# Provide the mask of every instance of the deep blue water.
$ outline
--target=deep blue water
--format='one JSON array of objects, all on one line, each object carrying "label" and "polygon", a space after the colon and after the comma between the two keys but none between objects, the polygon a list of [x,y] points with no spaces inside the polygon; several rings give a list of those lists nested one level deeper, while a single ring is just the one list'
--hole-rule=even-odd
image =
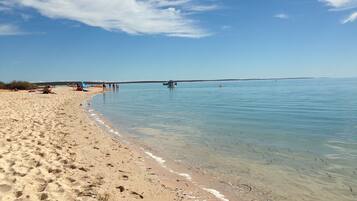
[{"label": "deep blue water", "polygon": [[[335,187],[331,181],[331,189],[340,189],[333,195],[348,194],[348,190],[344,191],[344,185],[355,187],[357,179],[357,79],[322,79],[265,81],[217,82],[179,84],[177,88],[170,90],[159,84],[131,85],[121,85],[119,90],[94,97],[92,104],[95,110],[101,113],[117,127],[162,155],[180,161],[184,164],[202,169],[211,174],[224,180],[229,180],[234,175],[242,177],[246,174],[248,182],[253,173],[246,173],[244,164],[256,164],[254,172],[259,172],[259,167],[272,167],[269,173],[262,172],[261,177],[269,181],[270,173],[276,169],[289,171],[293,170],[292,174],[303,174],[316,179],[317,186],[326,181],[329,189],[328,179],[332,176],[339,185]],[[353,200],[355,195],[346,195],[346,200]],[[328,175],[327,180],[324,176]]]}]

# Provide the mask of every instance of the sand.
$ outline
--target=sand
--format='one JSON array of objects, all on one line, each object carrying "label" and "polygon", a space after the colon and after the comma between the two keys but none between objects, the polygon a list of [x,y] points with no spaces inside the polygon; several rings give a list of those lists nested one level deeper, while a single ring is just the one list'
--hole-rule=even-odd
[{"label": "sand", "polygon": [[164,171],[149,158],[114,138],[94,123],[84,109],[85,101],[103,89],[92,88],[89,93],[77,92],[67,87],[59,87],[54,89],[56,94],[42,94],[38,92],[30,93],[25,91],[21,92],[14,92],[0,91],[0,200],[95,200],[144,200],[159,201],[182,200],[219,200],[213,196],[181,177],[176,177]]}]

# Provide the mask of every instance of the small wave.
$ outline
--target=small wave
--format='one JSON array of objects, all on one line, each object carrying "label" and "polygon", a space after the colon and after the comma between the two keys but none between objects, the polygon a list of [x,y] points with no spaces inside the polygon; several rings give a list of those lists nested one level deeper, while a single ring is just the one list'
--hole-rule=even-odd
[{"label": "small wave", "polygon": [[337,151],[344,152],[348,151],[346,149],[346,148],[341,147],[336,145],[328,144],[325,145]]},{"label": "small wave", "polygon": [[167,167],[164,163],[166,162],[163,158],[156,156],[150,152],[146,151],[144,151],[144,152],[156,161],[163,167],[167,169],[168,171],[172,173],[180,176],[185,178],[190,181],[192,181],[192,179],[191,175],[187,174],[188,173],[183,173],[177,172]]},{"label": "small wave", "polygon": [[109,128],[108,127],[109,132],[114,134],[118,136],[121,136],[118,131],[116,131],[108,126]]},{"label": "small wave", "polygon": [[337,170],[347,168],[344,166],[336,164],[333,164],[331,165],[326,169],[329,170]]},{"label": "small wave", "polygon": [[[109,132],[112,132],[110,133],[114,132],[113,128],[112,130],[111,127],[104,122],[100,117],[96,117],[94,118],[95,120],[96,121],[101,124],[108,129],[110,129]],[[91,115],[94,116],[96,115]]]},{"label": "small wave", "polygon": [[105,124],[104,121],[103,121],[99,118],[95,118],[96,121],[102,124]]},{"label": "small wave", "polygon": [[[168,171],[172,173],[180,176],[185,178],[186,180],[191,181],[192,181],[192,177],[190,174],[177,172],[169,168],[165,165],[166,160],[160,157],[155,155],[150,152],[146,151],[141,147],[141,148],[144,152],[146,154],[152,158],[157,162],[164,168],[168,170]],[[222,201],[229,201],[225,196],[218,191],[217,190],[208,188],[200,187],[202,189],[212,194],[218,199]],[[119,136],[121,136],[118,131],[116,131],[113,129],[102,120],[98,117],[93,118],[98,122],[105,126],[110,131],[108,132],[113,133]],[[96,114],[95,113],[91,113],[91,116],[96,116]],[[193,182],[196,186],[198,184],[194,182]],[[129,143],[128,142],[124,140],[125,143]]]},{"label": "small wave", "polygon": [[[102,114],[97,112],[96,114],[95,111],[95,110],[91,108],[87,108],[87,110],[89,113],[91,117],[93,117],[94,120],[102,125],[107,129],[108,129],[108,132],[113,133],[118,136],[121,137],[120,133],[112,128],[108,125],[102,120],[101,116],[105,116]],[[130,144],[129,142],[123,139],[122,142],[127,143],[125,144]],[[92,122],[91,122],[92,125],[96,124]]]},{"label": "small wave", "polygon": [[337,144],[352,145],[357,145],[357,142],[348,142],[336,140],[330,140],[329,139],[328,144]]},{"label": "small wave", "polygon": [[338,154],[325,154],[325,157],[329,159],[333,159],[331,160],[336,159],[343,159],[345,158],[340,156],[342,155]]},{"label": "small wave", "polygon": [[[336,157],[336,155],[343,156],[339,158],[345,159],[354,158],[356,158],[357,156],[357,150],[355,147],[356,144],[353,142],[346,142],[332,141],[325,144],[325,145],[330,148],[336,150],[334,151],[338,153],[336,154],[327,154],[327,157]],[[335,159],[337,158],[332,158]]]},{"label": "small wave", "polygon": [[225,196],[218,191],[214,189],[206,188],[203,187],[202,189],[212,194],[217,198],[220,200],[225,201],[230,201],[226,198],[225,197]]},{"label": "small wave", "polygon": [[114,131],[114,134],[118,136],[121,136],[118,131]]},{"label": "small wave", "polygon": [[164,164],[166,161],[160,157],[154,155],[150,152],[145,151],[146,154],[148,155],[164,167],[166,167]]},{"label": "small wave", "polygon": [[[95,117],[95,120],[107,128],[110,133],[113,133],[118,136],[121,136],[118,131],[116,131],[108,125],[99,117]],[[91,116],[96,116],[96,115],[95,113],[91,113]]]},{"label": "small wave", "polygon": [[186,173],[178,173],[178,175],[179,175],[186,178],[187,180],[191,181],[192,179],[191,175],[190,175]]}]

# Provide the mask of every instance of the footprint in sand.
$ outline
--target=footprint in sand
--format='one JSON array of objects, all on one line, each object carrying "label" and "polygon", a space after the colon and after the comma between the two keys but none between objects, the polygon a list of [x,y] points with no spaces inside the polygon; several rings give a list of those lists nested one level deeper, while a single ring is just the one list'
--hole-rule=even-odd
[{"label": "footprint in sand", "polygon": [[130,178],[126,175],[123,175],[122,178],[124,180],[128,180]]},{"label": "footprint in sand", "polygon": [[55,169],[49,168],[48,171],[48,173],[58,174],[62,172],[63,171],[59,169]]},{"label": "footprint in sand", "polygon": [[76,180],[70,177],[65,178],[72,183],[76,182]]},{"label": "footprint in sand", "polygon": [[136,192],[132,191],[131,194],[137,199],[143,199],[144,197],[144,196]]},{"label": "footprint in sand", "polygon": [[40,200],[47,200],[48,199],[48,195],[46,193],[42,193],[39,197]]},{"label": "footprint in sand", "polygon": [[1,193],[5,193],[11,190],[12,187],[10,185],[4,184],[0,184],[0,191]]},{"label": "footprint in sand", "polygon": [[68,167],[71,169],[76,169],[77,167],[77,166],[73,164],[69,164]]},{"label": "footprint in sand", "polygon": [[45,155],[45,153],[41,152],[39,152],[36,154],[43,158]]},{"label": "footprint in sand", "polygon": [[80,170],[86,172],[88,171],[88,169],[83,167],[79,167],[81,168],[77,168]]},{"label": "footprint in sand", "polygon": [[240,184],[234,187],[236,188],[236,189],[241,192],[248,193],[252,191],[253,190],[251,186],[247,184]]},{"label": "footprint in sand", "polygon": [[21,191],[16,191],[15,193],[15,197],[18,198],[20,198],[23,194],[23,192]]},{"label": "footprint in sand", "polygon": [[38,189],[37,187],[37,192],[43,192],[47,187],[48,183],[47,182],[39,184]]},{"label": "footprint in sand", "polygon": [[118,186],[115,188],[119,189],[120,192],[122,192],[126,189],[122,186]]}]

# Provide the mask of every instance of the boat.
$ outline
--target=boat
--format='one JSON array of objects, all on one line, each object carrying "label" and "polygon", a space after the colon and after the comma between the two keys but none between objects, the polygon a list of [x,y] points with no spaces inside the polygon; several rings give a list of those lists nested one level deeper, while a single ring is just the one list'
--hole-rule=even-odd
[{"label": "boat", "polygon": [[177,82],[172,81],[174,80],[169,80],[171,81],[165,82],[164,81],[163,85],[168,87],[169,88],[175,88],[177,86]]}]

